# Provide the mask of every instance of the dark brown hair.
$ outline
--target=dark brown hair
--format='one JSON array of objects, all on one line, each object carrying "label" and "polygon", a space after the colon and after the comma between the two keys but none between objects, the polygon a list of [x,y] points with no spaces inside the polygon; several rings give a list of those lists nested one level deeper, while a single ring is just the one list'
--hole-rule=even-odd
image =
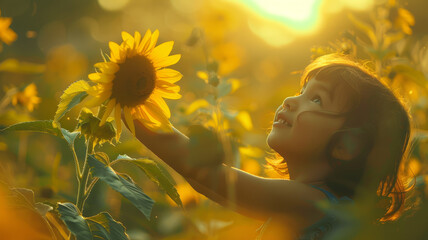
[{"label": "dark brown hair", "polygon": [[[301,78],[301,87],[314,78],[321,81],[333,81],[334,86],[346,86],[348,102],[345,122],[342,128],[332,135],[325,152],[333,169],[332,173],[326,178],[326,185],[336,193],[353,198],[361,191],[374,193],[377,201],[383,201],[390,198],[389,204],[383,205],[384,210],[377,220],[382,221],[395,220],[403,210],[405,199],[405,190],[399,174],[400,165],[407,157],[410,149],[408,145],[411,131],[411,117],[402,98],[395,93],[364,65],[342,55],[330,54],[319,57],[306,67]],[[360,145],[360,154],[350,161],[342,161],[331,156],[332,147],[339,141],[344,139],[353,139],[358,141],[351,143]],[[278,155],[267,160],[268,164],[280,174],[288,175],[286,161]]]}]

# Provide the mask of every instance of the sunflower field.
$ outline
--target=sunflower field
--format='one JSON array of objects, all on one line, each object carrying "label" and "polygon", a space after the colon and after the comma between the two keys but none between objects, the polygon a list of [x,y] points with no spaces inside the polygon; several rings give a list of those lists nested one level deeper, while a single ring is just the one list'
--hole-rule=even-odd
[{"label": "sunflower field", "polygon": [[[285,98],[298,93],[300,73],[310,61],[327,54],[338,53],[366,60],[369,66],[383,82],[403,98],[412,116],[411,155],[403,162],[400,170],[407,186],[413,187],[406,195],[406,205],[400,218],[381,225],[370,225],[371,213],[349,207],[336,214],[356,224],[329,235],[329,239],[428,239],[427,223],[428,207],[428,31],[424,24],[428,21],[425,11],[428,2],[413,0],[316,0],[310,1],[198,0],[0,0],[0,240],[123,239],[141,240],[160,239],[288,239],[288,226],[276,226],[238,213],[199,193],[176,171],[174,163],[169,165],[147,148],[152,143],[139,141],[145,137],[137,130],[143,128],[163,135],[179,130],[189,136],[191,152],[188,162],[190,166],[213,168],[223,163],[261,177],[284,178],[266,164],[273,153],[266,143],[266,137],[272,127],[275,111]],[[179,154],[180,148],[174,146],[161,152],[172,155]],[[338,210],[321,203],[320,208],[327,212]]]}]

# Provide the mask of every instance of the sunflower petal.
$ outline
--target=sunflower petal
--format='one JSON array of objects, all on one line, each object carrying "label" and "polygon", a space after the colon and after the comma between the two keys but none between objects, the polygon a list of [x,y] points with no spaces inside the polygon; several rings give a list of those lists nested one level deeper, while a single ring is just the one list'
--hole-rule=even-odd
[{"label": "sunflower petal", "polygon": [[164,131],[168,131],[171,130],[171,125],[169,121],[163,113],[161,108],[159,108],[159,106],[148,101],[147,101],[144,107],[145,108],[145,112],[153,118],[157,119],[157,120],[160,124],[161,125],[157,125],[156,128]]},{"label": "sunflower petal", "polygon": [[138,119],[140,124],[144,125],[146,128],[153,132],[156,132],[157,129],[159,129],[159,126],[155,125],[149,121],[148,121],[144,119]]},{"label": "sunflower petal", "polygon": [[169,121],[163,110],[160,106],[155,103],[150,101],[146,101],[144,106],[147,114],[150,115],[160,123],[163,124],[168,123]]},{"label": "sunflower petal", "polygon": [[95,96],[87,95],[89,96],[84,99],[84,106],[89,107],[87,108],[95,107],[100,105],[105,101],[107,100],[109,96],[108,94],[103,94],[103,93],[97,96]]},{"label": "sunflower petal", "polygon": [[111,53],[111,58],[110,56],[111,61],[117,62],[121,62],[122,59],[121,56],[120,46],[116,43],[111,41],[109,42],[109,46]]},{"label": "sunflower petal", "polygon": [[116,132],[117,130],[116,137],[116,142],[118,142],[121,134],[121,107],[119,103],[115,105],[115,113],[114,113],[116,125]]},{"label": "sunflower petal", "polygon": [[175,54],[177,55],[173,55],[163,58],[160,59],[156,59],[153,61],[153,65],[156,69],[169,66],[175,64],[180,60],[181,56],[180,54]]},{"label": "sunflower petal", "polygon": [[162,88],[174,90],[178,92],[180,89],[181,88],[177,85],[166,81],[161,80],[157,80],[156,83],[156,87],[158,88]]},{"label": "sunflower petal", "polygon": [[183,75],[179,72],[175,70],[167,68],[163,68],[156,71],[157,77],[160,80],[166,81],[170,83],[174,83],[178,81],[182,78]]},{"label": "sunflower petal", "polygon": [[106,110],[99,124],[99,126],[101,126],[105,123],[107,119],[110,115],[114,108],[116,103],[116,99],[111,99],[108,103],[106,109]]},{"label": "sunflower petal", "polygon": [[94,63],[94,67],[99,69],[102,73],[112,74],[116,73],[119,69],[119,65],[117,63],[113,62],[100,62],[95,64]]},{"label": "sunflower petal", "polygon": [[[155,88],[153,95],[154,94],[160,94],[163,98],[172,99],[180,99],[181,97],[181,93],[180,95],[177,91],[169,90],[171,89],[159,88]],[[178,85],[177,87],[179,87]]]},{"label": "sunflower petal", "polygon": [[138,49],[136,50],[139,52],[141,52],[145,53],[150,43],[151,36],[152,34],[151,35],[151,31],[152,30],[148,29],[145,34],[142,40]]},{"label": "sunflower petal", "polygon": [[169,92],[179,92],[180,90],[180,86],[176,85],[177,84],[172,84],[161,80],[157,80],[159,81],[156,81],[156,88],[159,89],[163,89]]},{"label": "sunflower petal", "polygon": [[105,83],[112,82],[112,81],[114,78],[114,76],[109,74],[92,73],[88,75],[88,78],[92,81],[96,83]]},{"label": "sunflower petal", "polygon": [[121,35],[122,35],[123,42],[125,42],[128,47],[131,48],[134,46],[134,39],[128,32],[122,31]]},{"label": "sunflower petal", "polygon": [[135,31],[134,36],[134,49],[138,49],[139,46],[141,41],[141,34],[137,31]]},{"label": "sunflower petal", "polygon": [[161,96],[156,94],[152,94],[152,96],[147,101],[153,102],[153,103],[158,105],[160,107],[167,118],[170,118],[171,116],[170,110],[168,106],[164,100]]},{"label": "sunflower petal", "polygon": [[174,43],[173,41],[169,41],[161,44],[157,46],[150,52],[149,57],[151,59],[155,59],[164,58],[168,56],[171,53]]},{"label": "sunflower petal", "polygon": [[124,106],[124,113],[125,119],[129,129],[135,137],[135,127],[133,122],[133,118],[132,117],[131,112],[128,106]]},{"label": "sunflower petal", "polygon": [[148,47],[147,51],[151,51],[155,46],[157,42],[159,35],[159,31],[157,30],[155,30],[152,35],[151,38],[150,45]]}]

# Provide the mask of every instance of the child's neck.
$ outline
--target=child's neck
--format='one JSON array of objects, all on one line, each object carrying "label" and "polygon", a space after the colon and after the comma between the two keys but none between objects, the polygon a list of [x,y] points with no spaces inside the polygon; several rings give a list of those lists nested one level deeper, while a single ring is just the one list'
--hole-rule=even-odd
[{"label": "child's neck", "polygon": [[319,159],[316,161],[293,161],[291,160],[287,161],[287,164],[290,177],[290,180],[298,181],[299,182],[308,184],[319,185],[325,182],[325,180],[331,171],[331,167],[327,164],[329,163],[323,159]]}]

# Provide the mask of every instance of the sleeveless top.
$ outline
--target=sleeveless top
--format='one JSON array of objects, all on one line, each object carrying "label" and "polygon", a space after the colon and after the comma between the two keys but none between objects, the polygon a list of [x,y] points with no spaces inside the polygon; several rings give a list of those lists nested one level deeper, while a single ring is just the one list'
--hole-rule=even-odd
[{"label": "sleeveless top", "polygon": [[[304,229],[297,239],[298,240],[319,240],[324,239],[325,236],[333,230],[338,227],[340,223],[336,217],[330,214],[326,213],[324,217],[319,220],[312,225]],[[346,196],[341,197],[339,199],[330,192],[326,190],[319,187],[312,185],[308,185],[315,188],[323,192],[327,197],[330,202],[334,204],[344,201],[349,201],[347,202],[353,203],[352,199]]]}]

